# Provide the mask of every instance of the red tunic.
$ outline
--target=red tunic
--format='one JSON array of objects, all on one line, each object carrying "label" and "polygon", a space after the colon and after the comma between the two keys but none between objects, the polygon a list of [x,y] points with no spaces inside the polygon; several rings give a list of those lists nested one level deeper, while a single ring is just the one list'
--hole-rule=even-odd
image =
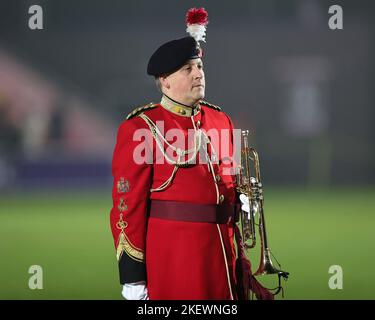
[{"label": "red tunic", "polygon": [[[144,280],[147,284],[150,299],[212,299],[223,300],[236,298],[234,269],[235,263],[235,250],[233,240],[233,219],[226,223],[188,222],[149,217],[150,200],[160,200],[199,204],[234,204],[236,200],[233,171],[228,171],[232,164],[229,160],[233,151],[232,131],[233,127],[231,120],[224,112],[207,104],[202,103],[196,113],[190,117],[174,113],[159,104],[138,114],[123,122],[119,129],[113,157],[113,174],[114,178],[113,197],[113,206],[110,217],[113,236],[118,255],[121,284]],[[197,129],[201,128],[210,138],[212,144],[207,147],[209,156],[217,154],[218,162],[213,158],[214,175],[206,162],[200,163],[201,153],[194,164],[178,168],[169,184],[163,190],[150,192],[164,184],[171,176],[175,166],[167,161],[151,134],[145,141],[137,136],[150,131],[150,126],[138,115],[142,113],[156,124],[169,143],[186,149],[194,147],[194,139],[188,139],[188,134],[195,134],[193,122]],[[177,127],[185,135],[183,140],[167,138]],[[169,149],[166,154],[175,159],[176,154]],[[139,161],[139,155],[148,161]],[[163,144],[164,151],[169,148]]]}]

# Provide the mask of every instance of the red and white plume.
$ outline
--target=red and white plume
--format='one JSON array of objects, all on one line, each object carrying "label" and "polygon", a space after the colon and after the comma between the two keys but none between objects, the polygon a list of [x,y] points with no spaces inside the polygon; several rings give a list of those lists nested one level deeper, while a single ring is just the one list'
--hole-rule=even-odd
[{"label": "red and white plume", "polygon": [[205,42],[206,31],[206,27],[208,23],[208,15],[207,11],[203,8],[193,8],[189,9],[186,15],[186,21],[187,27],[186,32],[190,34],[197,42],[201,41]]}]

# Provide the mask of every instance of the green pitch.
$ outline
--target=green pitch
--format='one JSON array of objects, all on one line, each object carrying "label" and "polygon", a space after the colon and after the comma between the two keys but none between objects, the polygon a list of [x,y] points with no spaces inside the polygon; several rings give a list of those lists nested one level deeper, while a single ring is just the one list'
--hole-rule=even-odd
[{"label": "green pitch", "polygon": [[[20,193],[0,196],[0,299],[121,299],[115,254],[109,226],[109,212],[111,205],[110,190],[107,192],[87,193],[83,194],[62,192],[44,193]],[[285,270],[290,272],[290,279],[284,283],[285,291],[285,299],[375,299],[375,238],[374,234],[375,220],[375,190],[370,188],[349,190],[337,189],[318,191],[295,189],[270,188],[265,190],[265,212],[270,248]],[[43,271],[43,289],[31,290],[28,285],[30,276],[29,269],[31,265],[40,265]],[[335,273],[329,273],[329,268],[335,264],[342,268],[342,289],[330,289],[329,284],[330,277],[339,275]],[[274,277],[264,276],[258,279],[264,283],[272,285]],[[253,270],[257,267],[257,258],[253,255]]]}]

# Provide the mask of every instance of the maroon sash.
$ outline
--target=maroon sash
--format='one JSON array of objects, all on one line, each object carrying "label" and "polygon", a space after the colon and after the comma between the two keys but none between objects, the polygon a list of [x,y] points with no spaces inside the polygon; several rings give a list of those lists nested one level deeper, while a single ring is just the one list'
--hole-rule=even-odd
[{"label": "maroon sash", "polygon": [[150,217],[171,220],[190,222],[195,222],[218,223],[220,224],[229,222],[235,211],[235,204],[223,204],[219,205],[211,204],[199,204],[184,202],[173,201],[157,200],[151,200]]}]

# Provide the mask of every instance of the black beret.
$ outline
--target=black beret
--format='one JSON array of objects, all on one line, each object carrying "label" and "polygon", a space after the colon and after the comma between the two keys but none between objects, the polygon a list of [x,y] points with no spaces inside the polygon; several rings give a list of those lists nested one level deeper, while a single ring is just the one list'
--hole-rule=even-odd
[{"label": "black beret", "polygon": [[174,72],[183,65],[190,59],[199,58],[200,56],[200,51],[194,38],[189,36],[179,39],[170,41],[160,46],[153,54],[149,60],[147,70],[147,74],[157,77],[164,74],[168,74]]}]

